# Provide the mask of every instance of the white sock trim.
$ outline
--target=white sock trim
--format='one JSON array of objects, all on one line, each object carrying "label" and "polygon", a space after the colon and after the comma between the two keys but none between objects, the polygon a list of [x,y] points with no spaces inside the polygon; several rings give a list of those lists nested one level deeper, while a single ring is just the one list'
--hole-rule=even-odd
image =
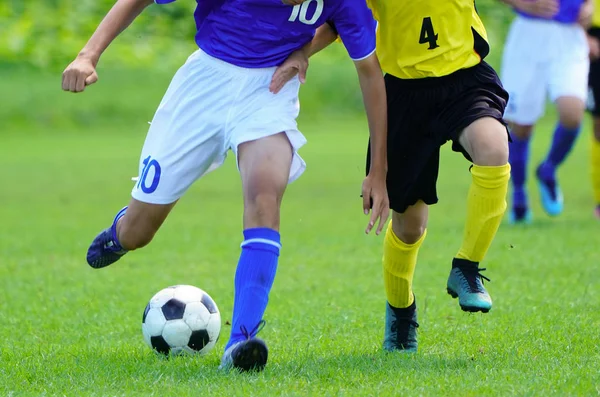
[{"label": "white sock trim", "polygon": [[256,243],[261,243],[270,245],[279,248],[277,249],[281,249],[281,244],[271,240],[260,238],[252,238],[254,239],[249,239],[242,242],[241,246],[242,248],[247,245],[249,244]]}]

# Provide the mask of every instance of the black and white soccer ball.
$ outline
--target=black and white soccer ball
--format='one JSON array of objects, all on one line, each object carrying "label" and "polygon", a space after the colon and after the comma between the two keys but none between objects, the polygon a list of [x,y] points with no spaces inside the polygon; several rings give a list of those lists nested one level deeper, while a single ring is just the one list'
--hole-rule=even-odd
[{"label": "black and white soccer ball", "polygon": [[156,351],[165,355],[187,353],[204,355],[210,352],[216,344],[220,333],[221,323],[220,313],[217,306],[211,297],[204,291],[196,287],[188,285],[176,285],[164,289],[155,294],[150,300],[143,313],[142,330],[144,338],[147,344]]}]

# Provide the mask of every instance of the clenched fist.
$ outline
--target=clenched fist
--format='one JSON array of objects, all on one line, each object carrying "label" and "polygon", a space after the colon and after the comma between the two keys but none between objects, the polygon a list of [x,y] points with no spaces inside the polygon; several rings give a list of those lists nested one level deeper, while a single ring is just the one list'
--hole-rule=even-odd
[{"label": "clenched fist", "polygon": [[62,77],[62,89],[66,91],[75,92],[80,92],[84,91],[85,87],[94,83],[98,80],[98,77],[94,63],[91,60],[84,57],[77,57],[64,71]]}]

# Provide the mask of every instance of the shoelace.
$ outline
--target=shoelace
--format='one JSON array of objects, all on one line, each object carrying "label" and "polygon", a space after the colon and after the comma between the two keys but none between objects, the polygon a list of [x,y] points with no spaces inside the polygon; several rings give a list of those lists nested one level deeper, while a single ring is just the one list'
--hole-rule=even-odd
[{"label": "shoelace", "polygon": [[487,270],[486,268],[476,268],[470,269],[460,268],[463,275],[463,284],[466,283],[468,288],[473,292],[482,292],[483,280],[490,282],[492,281],[480,272]]},{"label": "shoelace", "polygon": [[249,333],[247,329],[244,325],[240,325],[240,330],[242,334],[246,339],[250,339],[255,336],[263,329],[266,324],[266,320],[261,320]]}]

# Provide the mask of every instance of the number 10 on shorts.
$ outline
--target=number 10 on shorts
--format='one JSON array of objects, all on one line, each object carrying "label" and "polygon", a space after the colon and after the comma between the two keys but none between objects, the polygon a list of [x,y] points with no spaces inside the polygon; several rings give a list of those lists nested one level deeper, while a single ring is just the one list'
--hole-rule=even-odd
[{"label": "number 10 on shorts", "polygon": [[[149,156],[142,161],[144,166],[141,174],[138,180],[137,187],[141,189],[144,193],[149,194],[153,193],[157,189],[160,179],[161,173],[161,169],[160,165],[156,159],[153,159]],[[151,180],[147,181],[150,173],[152,176]]]}]

